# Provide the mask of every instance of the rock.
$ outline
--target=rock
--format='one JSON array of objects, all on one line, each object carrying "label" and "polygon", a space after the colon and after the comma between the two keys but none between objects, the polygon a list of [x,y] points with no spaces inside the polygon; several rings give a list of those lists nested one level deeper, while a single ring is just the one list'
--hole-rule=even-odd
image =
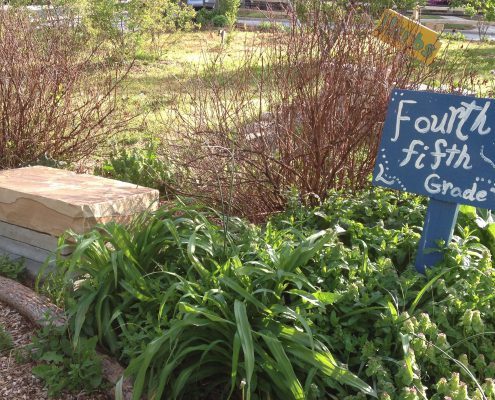
[{"label": "rock", "polygon": [[126,222],[134,215],[144,210],[156,208],[159,194],[157,190],[143,187],[132,184],[84,174],[78,174],[64,170],[55,169],[46,167],[29,167],[17,169],[0,171],[0,220],[7,223],[57,237],[70,229],[78,233],[82,233],[92,228],[98,223],[104,223],[113,220],[119,222]]}]

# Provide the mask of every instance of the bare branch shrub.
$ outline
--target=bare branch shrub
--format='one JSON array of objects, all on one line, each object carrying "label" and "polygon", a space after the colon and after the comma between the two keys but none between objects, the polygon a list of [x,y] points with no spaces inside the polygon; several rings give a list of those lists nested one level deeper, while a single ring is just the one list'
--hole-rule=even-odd
[{"label": "bare branch shrub", "polygon": [[45,157],[63,161],[77,161],[91,154],[97,146],[122,129],[128,118],[117,108],[116,89],[129,69],[108,63],[97,47],[89,49],[84,46],[84,39],[69,23],[70,19],[60,19],[40,20],[19,10],[5,10],[0,10],[0,169],[27,165]]},{"label": "bare branch shrub", "polygon": [[295,23],[289,32],[276,32],[260,37],[261,45],[253,46],[234,67],[228,54],[219,54],[212,58],[205,69],[197,71],[194,83],[177,105],[178,131],[169,147],[174,151],[178,162],[189,172],[188,179],[178,191],[207,198],[216,203],[233,207],[234,211],[255,220],[285,207],[289,190],[296,189],[303,202],[314,202],[324,199],[331,188],[360,189],[368,183],[373,166],[391,90],[395,87],[412,89],[439,88],[448,92],[460,91],[470,78],[466,73],[460,79],[449,63],[440,59],[429,67],[409,57],[409,49],[397,49],[380,42],[373,34],[373,22],[368,16],[351,11],[335,16],[315,8],[308,23],[300,27]]}]

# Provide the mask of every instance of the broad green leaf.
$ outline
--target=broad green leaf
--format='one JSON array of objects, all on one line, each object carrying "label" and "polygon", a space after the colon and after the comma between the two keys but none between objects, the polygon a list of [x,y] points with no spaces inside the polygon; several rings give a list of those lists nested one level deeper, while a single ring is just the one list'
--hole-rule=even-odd
[{"label": "broad green leaf", "polygon": [[341,294],[329,292],[323,292],[319,291],[321,292],[316,292],[312,293],[313,296],[321,302],[326,305],[331,305],[338,301],[342,296]]}]

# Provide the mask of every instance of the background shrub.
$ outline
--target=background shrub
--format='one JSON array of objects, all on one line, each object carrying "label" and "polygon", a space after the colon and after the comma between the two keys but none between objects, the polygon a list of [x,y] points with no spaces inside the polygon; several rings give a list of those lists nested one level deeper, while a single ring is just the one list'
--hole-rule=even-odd
[{"label": "background shrub", "polygon": [[212,17],[211,21],[214,27],[225,27],[229,25],[229,21],[228,18],[224,15],[216,15]]},{"label": "background shrub", "polygon": [[117,64],[108,65],[105,61],[105,55],[97,51],[98,48],[89,49],[84,47],[84,38],[66,22],[54,20],[49,24],[16,10],[1,10],[0,15],[0,102],[0,168],[13,168],[33,163],[42,158],[66,161],[76,161],[93,153],[97,146],[123,129],[129,117],[122,114],[117,107],[116,90],[127,71]]},{"label": "background shrub", "polygon": [[218,8],[218,12],[226,17],[227,26],[233,27],[236,22],[238,11],[240,6],[241,0],[218,0],[219,3]]},{"label": "background shrub", "polygon": [[258,29],[261,31],[265,32],[276,31],[281,31],[285,29],[284,25],[280,23],[267,21],[264,21],[258,25]]},{"label": "background shrub", "polygon": [[197,23],[198,23],[202,26],[200,27],[205,27],[210,24],[212,18],[216,15],[215,11],[206,9],[207,8],[202,8],[196,13],[196,17],[195,18]]},{"label": "background shrub", "polygon": [[184,92],[175,106],[178,119],[178,129],[170,148],[177,160],[177,165],[188,166],[189,177],[184,179],[180,190],[190,195],[209,199],[212,203],[255,220],[284,208],[287,203],[287,195],[293,188],[299,193],[303,202],[315,204],[327,197],[329,189],[360,188],[366,186],[374,164],[376,151],[392,87],[415,89],[421,86],[451,92],[459,91],[459,87],[470,87],[470,76],[456,76],[453,68],[442,60],[428,67],[407,56],[407,49],[395,49],[377,40],[373,35],[374,23],[368,15],[351,11],[347,13],[331,8],[325,11],[315,6],[310,23],[302,25],[295,23],[290,29],[261,35],[249,51],[244,52],[240,61],[233,63],[227,52],[220,52],[209,59],[205,68],[198,69],[190,89]]}]

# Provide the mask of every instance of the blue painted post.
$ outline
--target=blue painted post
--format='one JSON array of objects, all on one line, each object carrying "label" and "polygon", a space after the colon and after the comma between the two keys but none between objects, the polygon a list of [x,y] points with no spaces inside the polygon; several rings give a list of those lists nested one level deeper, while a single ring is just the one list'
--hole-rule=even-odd
[{"label": "blue painted post", "polygon": [[424,274],[426,267],[432,267],[442,259],[442,254],[438,251],[425,253],[429,249],[433,249],[437,248],[437,241],[443,240],[447,243],[451,241],[459,209],[459,204],[455,203],[442,201],[431,198],[428,208],[423,229],[423,233],[420,241],[415,264],[417,271]]}]

